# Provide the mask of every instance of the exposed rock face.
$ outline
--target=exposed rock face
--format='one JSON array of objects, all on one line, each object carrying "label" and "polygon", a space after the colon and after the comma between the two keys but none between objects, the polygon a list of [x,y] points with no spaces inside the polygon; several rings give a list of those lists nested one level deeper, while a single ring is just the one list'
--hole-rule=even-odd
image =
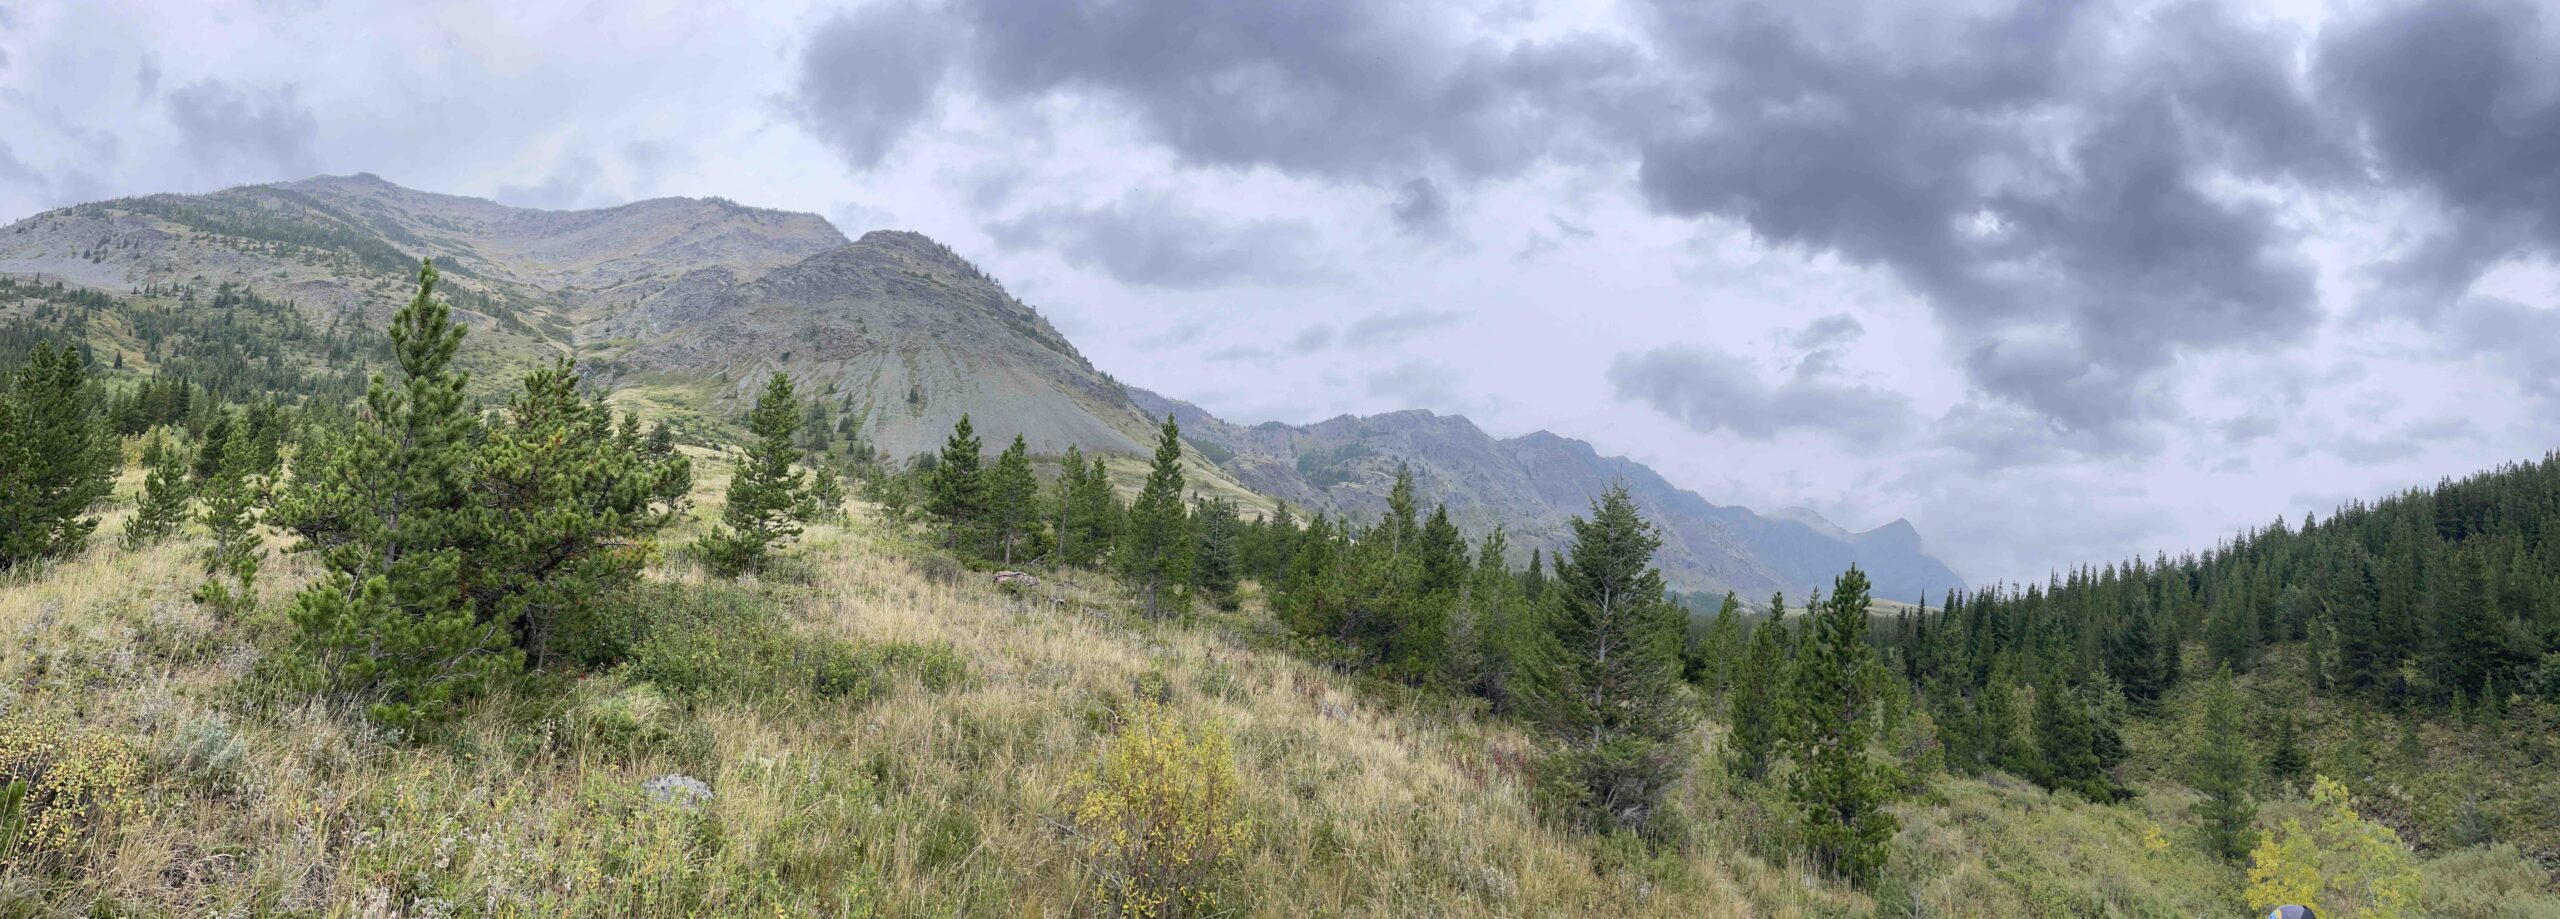
[{"label": "exposed rock face", "polygon": [[1854,562],[1868,571],[1880,599],[1934,599],[1964,582],[1941,562],[1928,555],[1912,525],[1901,520],[1867,533],[1849,533],[1800,508],[1773,517],[1713,503],[1669,483],[1647,467],[1622,457],[1601,457],[1589,444],[1543,431],[1505,440],[1494,439],[1463,417],[1408,411],[1365,417],[1343,416],[1303,427],[1269,423],[1247,427],[1224,422],[1193,405],[1134,389],[1132,395],[1149,413],[1173,412],[1189,439],[1234,454],[1220,465],[1249,488],[1299,506],[1374,521],[1381,513],[1398,464],[1410,464],[1423,499],[1447,504],[1454,521],[1477,538],[1497,524],[1505,526],[1521,562],[1533,546],[1553,552],[1568,542],[1568,522],[1614,481],[1624,480],[1642,509],[1663,528],[1664,548],[1656,559],[1675,588],[1696,591],[1737,590],[1755,604],[1783,589],[1799,602]]},{"label": "exposed rock face", "polygon": [[724,268],[693,272],[632,308],[595,324],[598,336],[636,342],[613,360],[646,373],[701,377],[728,370],[733,390],[753,387],[771,370],[788,371],[807,391],[833,384],[863,418],[864,437],[892,456],[907,456],[936,449],[964,411],[995,450],[1018,431],[1034,453],[1059,453],[1068,446],[1135,455],[1149,442],[1151,422],[1045,320],[969,263],[923,235],[877,230],[856,241],[745,281]]}]

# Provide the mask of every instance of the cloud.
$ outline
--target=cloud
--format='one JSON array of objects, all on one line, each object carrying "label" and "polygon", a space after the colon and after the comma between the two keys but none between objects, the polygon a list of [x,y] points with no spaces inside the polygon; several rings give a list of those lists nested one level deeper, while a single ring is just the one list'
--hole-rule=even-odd
[{"label": "cloud", "polygon": [[566,157],[556,162],[547,176],[539,182],[526,184],[500,184],[494,193],[497,201],[520,207],[556,210],[566,210],[594,206],[606,198],[599,186],[603,178],[602,168],[592,156],[577,155]]},{"label": "cloud", "polygon": [[1435,182],[1427,178],[1415,178],[1401,185],[1396,199],[1391,206],[1391,214],[1400,231],[1412,235],[1426,235],[1444,232],[1448,227],[1450,216],[1450,204]]},{"label": "cloud", "polygon": [[1112,3],[1059,3],[1048,0],[956,0],[939,17],[917,5],[893,3],[830,20],[811,35],[802,53],[803,75],[790,101],[805,123],[857,169],[871,169],[918,123],[955,65],[977,95],[998,103],[1031,103],[1056,98],[1086,98],[1127,119],[1140,134],[1196,166],[1274,167],[1287,173],[1387,181],[1427,170],[1467,177],[1510,175],[1571,145],[1590,112],[1625,103],[1615,97],[1593,98],[1585,89],[1633,78],[1634,50],[1622,41],[1584,33],[1503,41],[1453,27],[1441,5],[1322,0],[1275,4],[1130,0]]},{"label": "cloud", "polygon": [[1815,350],[1834,347],[1851,343],[1863,335],[1864,327],[1856,318],[1846,313],[1837,313],[1818,318],[1790,334],[1786,342],[1796,349]]},{"label": "cloud", "polygon": [[2052,418],[2063,431],[2112,429],[2140,422],[2153,412],[2124,397],[2183,351],[2295,341],[2317,324],[2312,270],[2270,208],[2214,188],[2225,171],[2293,171],[2295,159],[2327,157],[2305,101],[2284,82],[2283,46],[2229,23],[2188,13],[2113,36],[2098,4],[2026,3],[1992,14],[1916,17],[1895,4],[1658,6],[1656,20],[1670,54],[1699,78],[1706,119],[1642,141],[1640,188],[1654,208],[1674,215],[1738,220],[1760,238],[1890,270],[1930,302],[1959,343],[1973,384]]},{"label": "cloud", "polygon": [[1368,375],[1364,386],[1369,395],[1392,400],[1400,405],[1430,407],[1446,412],[1464,413],[1472,403],[1459,389],[1460,375],[1445,366],[1425,361],[1411,360]]},{"label": "cloud", "polygon": [[0,140],[0,182],[40,189],[46,187],[48,183],[44,175],[22,161],[4,140]]},{"label": "cloud", "polygon": [[2479,296],[2465,301],[2448,317],[2446,335],[2447,357],[2481,356],[2514,381],[2527,396],[2548,406],[2560,403],[2560,309],[2534,307],[2501,298]]},{"label": "cloud", "polygon": [[2444,443],[2477,440],[2481,433],[2476,424],[2467,418],[2451,418],[2416,423],[2382,434],[2367,434],[2351,430],[2337,432],[2320,440],[2319,445],[2352,465],[2367,466],[2387,464],[2419,456],[2430,448]]},{"label": "cloud", "polygon": [[913,3],[891,2],[868,5],[825,22],[813,33],[803,51],[798,82],[788,104],[800,122],[855,169],[868,170],[880,165],[906,133],[928,116],[962,38],[942,14]]},{"label": "cloud", "polygon": [[175,89],[166,96],[166,113],[199,165],[227,175],[245,173],[264,178],[299,178],[316,172],[318,121],[292,86],[263,90],[244,90],[221,80],[207,79]]},{"label": "cloud", "polygon": [[1319,274],[1316,231],[1302,223],[1275,218],[1233,220],[1201,212],[1161,194],[1135,193],[1098,207],[1049,207],[990,225],[987,232],[1001,245],[1011,248],[1036,245],[1054,247],[1070,264],[1103,271],[1123,283],[1164,288],[1197,289],[1237,283],[1286,284],[1306,282]]},{"label": "cloud", "polygon": [[1764,382],[1756,369],[1742,359],[1710,349],[1676,345],[1618,355],[1606,375],[1621,401],[1640,401],[1702,433],[1728,432],[1764,441],[1788,430],[1816,431],[1844,439],[1874,441],[1898,434],[1912,425],[1912,411],[1907,399],[1895,393],[1797,373],[1774,385]]},{"label": "cloud", "polygon": [[1304,328],[1292,339],[1290,347],[1293,352],[1307,353],[1328,348],[1334,343],[1336,336],[1334,329],[1327,324]]},{"label": "cloud", "polygon": [[1455,311],[1404,310],[1367,316],[1353,322],[1344,328],[1342,339],[1346,346],[1372,348],[1395,344],[1417,333],[1458,323],[1464,319],[1464,314]]},{"label": "cloud", "polygon": [[2455,302],[2479,275],[2498,260],[2528,245],[2548,254],[2560,250],[2560,157],[2560,66],[2550,54],[2558,27],[2538,5],[2524,0],[2439,0],[2383,4],[2341,24],[2325,36],[2315,65],[2322,93],[2356,122],[2376,170],[2388,180],[2424,191],[2448,211],[2447,229],[2427,237],[2382,272],[2402,308],[2428,318]]}]

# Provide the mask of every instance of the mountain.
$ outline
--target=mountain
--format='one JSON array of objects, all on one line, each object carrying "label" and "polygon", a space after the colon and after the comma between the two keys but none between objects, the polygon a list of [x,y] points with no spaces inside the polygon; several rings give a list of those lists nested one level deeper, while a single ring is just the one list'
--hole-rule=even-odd
[{"label": "mountain", "polygon": [[1446,502],[1453,520],[1475,537],[1502,524],[1523,559],[1532,546],[1552,552],[1566,543],[1568,522],[1613,482],[1623,480],[1644,511],[1662,527],[1664,546],[1657,559],[1668,579],[1680,590],[1706,592],[1736,591],[1755,604],[1782,590],[1800,601],[1854,562],[1869,572],[1879,598],[1919,601],[1965,585],[1957,574],[1928,553],[1915,528],[1903,519],[1864,533],[1850,533],[1800,507],[1766,517],[1743,507],[1717,505],[1671,484],[1650,468],[1623,457],[1603,457],[1588,443],[1541,431],[1509,439],[1494,439],[1465,418],[1412,410],[1365,417],[1343,416],[1305,426],[1268,423],[1246,426],[1226,422],[1191,404],[1133,388],[1137,403],[1151,414],[1173,414],[1191,439],[1247,488],[1299,506],[1370,520],[1381,514],[1398,465],[1410,466],[1425,502]]},{"label": "mountain", "polygon": [[[1229,425],[1188,404],[1125,388],[1095,367],[1033,309],[948,247],[913,232],[876,231],[850,241],[821,217],[706,198],[661,198],[601,209],[556,212],[404,188],[368,173],[235,188],[199,195],[150,194],[41,212],[0,230],[0,275],[61,280],[118,294],[134,310],[187,310],[225,283],[287,305],[316,329],[375,328],[407,295],[418,258],[436,258],[448,297],[475,331],[465,359],[481,396],[496,396],[525,369],[555,354],[574,354],[620,405],[701,433],[729,424],[772,371],[789,372],[806,394],[858,419],[861,437],[892,459],[934,451],[965,412],[994,451],[1019,432],[1039,455],[1074,447],[1110,455],[1131,484],[1163,414],[1176,414],[1196,447],[1195,482],[1258,508],[1272,500],[1373,518],[1397,461],[1412,462],[1428,496],[1445,502],[1472,533],[1507,525],[1523,549],[1561,545],[1566,521],[1612,480],[1623,476],[1665,528],[1664,570],[1683,590],[1804,593],[1854,561],[1868,567],[1884,597],[1916,597],[1962,584],[1901,521],[1867,534],[1705,502],[1639,465],[1549,433],[1495,441],[1465,419],[1415,411],[1296,427]],[[148,332],[147,316],[88,324],[92,344],[133,355],[135,372],[156,369],[189,343]],[[322,364],[317,335],[295,335],[276,353]]]}]

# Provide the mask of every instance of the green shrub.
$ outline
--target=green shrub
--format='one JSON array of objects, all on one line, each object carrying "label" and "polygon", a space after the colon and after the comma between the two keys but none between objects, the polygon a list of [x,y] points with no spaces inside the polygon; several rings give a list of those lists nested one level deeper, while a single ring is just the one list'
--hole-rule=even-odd
[{"label": "green shrub", "polygon": [[2465,849],[2447,854],[2425,864],[2421,903],[2427,915],[2451,919],[2560,919],[2560,895],[2549,890],[2543,871],[2520,854],[2514,846],[2501,844],[2493,847]]},{"label": "green shrub", "polygon": [[1226,735],[1214,727],[1185,728],[1160,705],[1141,703],[1086,777],[1074,812],[1096,880],[1093,895],[1104,908],[1123,917],[1190,916],[1217,913],[1217,892],[1225,869],[1250,830],[1238,803],[1240,782]]},{"label": "green shrub", "polygon": [[619,650],[625,674],[687,702],[783,693],[806,693],[822,698],[864,703],[884,693],[901,675],[912,674],[926,689],[941,693],[964,685],[969,677],[966,662],[950,648],[897,642],[872,644],[794,633],[766,597],[730,585],[667,585],[647,590],[649,599],[623,621],[595,631],[582,640],[590,653],[607,660]]}]

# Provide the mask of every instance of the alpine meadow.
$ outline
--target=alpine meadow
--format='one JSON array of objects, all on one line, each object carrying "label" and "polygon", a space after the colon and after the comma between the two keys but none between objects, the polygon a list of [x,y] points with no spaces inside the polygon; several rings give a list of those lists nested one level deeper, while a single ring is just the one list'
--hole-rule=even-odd
[{"label": "alpine meadow", "polygon": [[1827,3],[898,0],[624,8],[221,1],[0,8],[0,895],[0,916],[2186,917],[2560,919],[2560,156],[2560,15],[2528,0]]}]

